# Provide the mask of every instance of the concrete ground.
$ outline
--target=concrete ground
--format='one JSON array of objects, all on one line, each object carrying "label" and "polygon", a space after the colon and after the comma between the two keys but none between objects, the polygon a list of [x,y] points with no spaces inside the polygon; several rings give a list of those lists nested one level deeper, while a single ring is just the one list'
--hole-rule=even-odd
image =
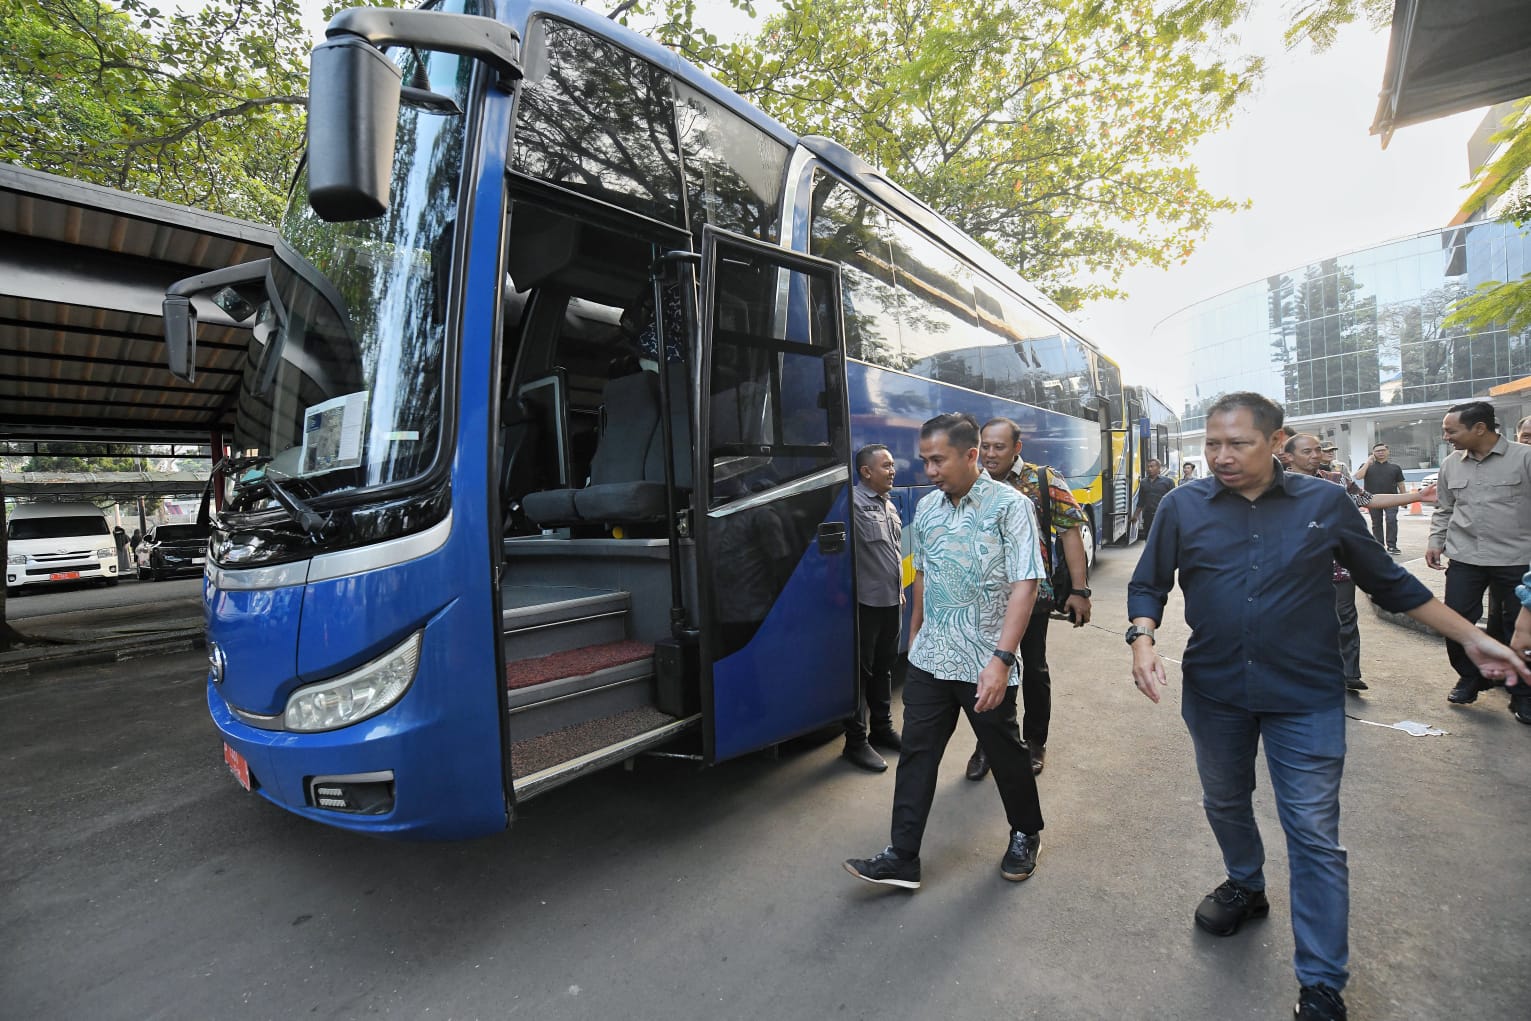
[{"label": "concrete ground", "polygon": [[[1100,628],[1051,631],[1055,707],[1047,770],[1040,780],[1047,821],[1040,866],[1032,881],[1010,885],[997,875],[1006,829],[994,786],[962,778],[972,740],[962,725],[946,757],[924,854],[925,888],[911,895],[862,884],[841,871],[840,859],[873,853],[885,844],[894,774],[860,774],[838,759],[839,742],[802,742],[706,770],[669,759],[596,774],[529,803],[512,832],[462,845],[402,845],[362,839],[299,820],[236,788],[205,710],[200,652],[0,680],[0,1014],[21,1018],[796,1018],[1272,1019],[1289,1017],[1294,997],[1285,850],[1262,768],[1257,804],[1270,858],[1272,917],[1222,941],[1195,930],[1190,913],[1223,874],[1204,816],[1176,692],[1154,707],[1132,688],[1121,630],[1134,550],[1105,552],[1093,578]],[[1520,1019],[1531,1001],[1531,729],[1514,722],[1499,691],[1464,709],[1444,702],[1452,681],[1439,641],[1361,614],[1368,694],[1353,699],[1343,825],[1352,871],[1352,1019]],[[1174,600],[1159,647],[1174,658],[1187,635]],[[1449,734],[1420,738],[1359,721],[1433,723]],[[1406,558],[1423,548],[1423,522],[1405,525]]]}]

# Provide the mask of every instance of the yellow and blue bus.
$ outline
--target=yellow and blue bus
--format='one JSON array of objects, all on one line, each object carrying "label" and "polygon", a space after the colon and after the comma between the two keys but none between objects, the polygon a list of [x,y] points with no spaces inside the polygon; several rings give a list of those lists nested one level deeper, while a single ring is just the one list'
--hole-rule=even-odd
[{"label": "yellow and blue bus", "polygon": [[249,328],[248,352],[229,423],[228,496],[214,520],[205,575],[210,711],[238,781],[282,808],[320,822],[378,835],[445,840],[504,829],[525,800],[593,770],[661,747],[714,764],[846,718],[856,704],[856,603],[849,501],[853,450],[880,441],[896,454],[903,514],[928,490],[914,459],[918,424],[948,409],[1017,420],[1027,457],[1061,471],[1099,529],[1115,470],[1107,455],[1128,411],[1120,371],[1034,288],[883,175],[829,139],[797,136],[656,43],[562,0],[447,0],[412,12],[360,8],[337,15],[313,57],[308,152],[273,256],[176,283],[165,298],[165,327],[171,370],[194,375],[198,305],[209,301]]}]

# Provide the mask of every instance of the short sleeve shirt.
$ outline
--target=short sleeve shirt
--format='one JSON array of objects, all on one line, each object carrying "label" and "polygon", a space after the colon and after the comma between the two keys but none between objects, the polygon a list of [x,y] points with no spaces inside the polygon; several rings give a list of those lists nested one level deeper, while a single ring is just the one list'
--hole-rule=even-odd
[{"label": "short sleeve shirt", "polygon": [[902,587],[901,523],[898,512],[888,496],[878,494],[859,483],[852,489],[856,535],[855,561],[858,602],[871,607],[899,606]]},{"label": "short sleeve shirt", "polygon": [[[1038,543],[1046,576],[1040,580],[1039,598],[1055,598],[1051,583],[1052,556],[1049,547],[1047,531],[1044,527],[1041,493],[1041,466],[1022,462],[1003,479],[1031,501],[1038,523]],[[1052,529],[1055,536],[1084,524],[1086,520],[1083,510],[1060,476],[1052,468],[1047,468],[1048,488]]]},{"label": "short sleeve shirt", "polygon": [[[909,653],[909,661],[937,678],[976,683],[998,644],[1011,586],[1016,581],[1043,579],[1044,573],[1033,506],[1012,487],[981,474],[968,493],[955,503],[937,489],[920,500],[911,527],[911,553],[915,570],[923,573],[923,622]],[[1013,686],[1020,682],[1012,666],[1008,683]]]}]

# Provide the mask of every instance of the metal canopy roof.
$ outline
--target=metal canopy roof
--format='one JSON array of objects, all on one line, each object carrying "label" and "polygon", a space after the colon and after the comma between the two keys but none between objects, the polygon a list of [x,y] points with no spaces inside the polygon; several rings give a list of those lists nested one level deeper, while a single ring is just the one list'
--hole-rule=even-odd
[{"label": "metal canopy roof", "polygon": [[183,277],[268,256],[277,234],[267,227],[7,164],[0,164],[0,439],[53,439],[83,436],[99,440],[207,443],[214,428],[228,423],[249,334],[211,304],[199,301],[198,361],[195,385],[178,380],[165,368],[160,306],[166,286]]},{"label": "metal canopy roof", "polygon": [[1531,95],[1531,7],[1526,0],[1395,0],[1390,43],[1379,102],[1371,133],[1381,135],[1384,149],[1396,128],[1463,111]]},{"label": "metal canopy roof", "polygon": [[170,496],[199,493],[207,483],[209,473],[205,471],[176,471],[172,472],[100,472],[78,473],[42,472],[0,472],[0,486],[8,497],[37,496],[73,499],[99,497]]}]

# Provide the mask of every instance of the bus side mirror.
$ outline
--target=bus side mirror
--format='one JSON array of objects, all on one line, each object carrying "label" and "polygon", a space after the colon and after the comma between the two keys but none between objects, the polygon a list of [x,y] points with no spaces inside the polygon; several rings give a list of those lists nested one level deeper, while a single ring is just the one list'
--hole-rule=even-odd
[{"label": "bus side mirror", "polygon": [[329,39],[312,51],[307,129],[309,204],[317,215],[330,223],[377,218],[387,212],[403,72],[374,45],[354,35]]},{"label": "bus side mirror", "polygon": [[197,313],[188,296],[166,295],[162,305],[167,366],[173,375],[188,382],[195,382],[195,356],[197,325]]}]

